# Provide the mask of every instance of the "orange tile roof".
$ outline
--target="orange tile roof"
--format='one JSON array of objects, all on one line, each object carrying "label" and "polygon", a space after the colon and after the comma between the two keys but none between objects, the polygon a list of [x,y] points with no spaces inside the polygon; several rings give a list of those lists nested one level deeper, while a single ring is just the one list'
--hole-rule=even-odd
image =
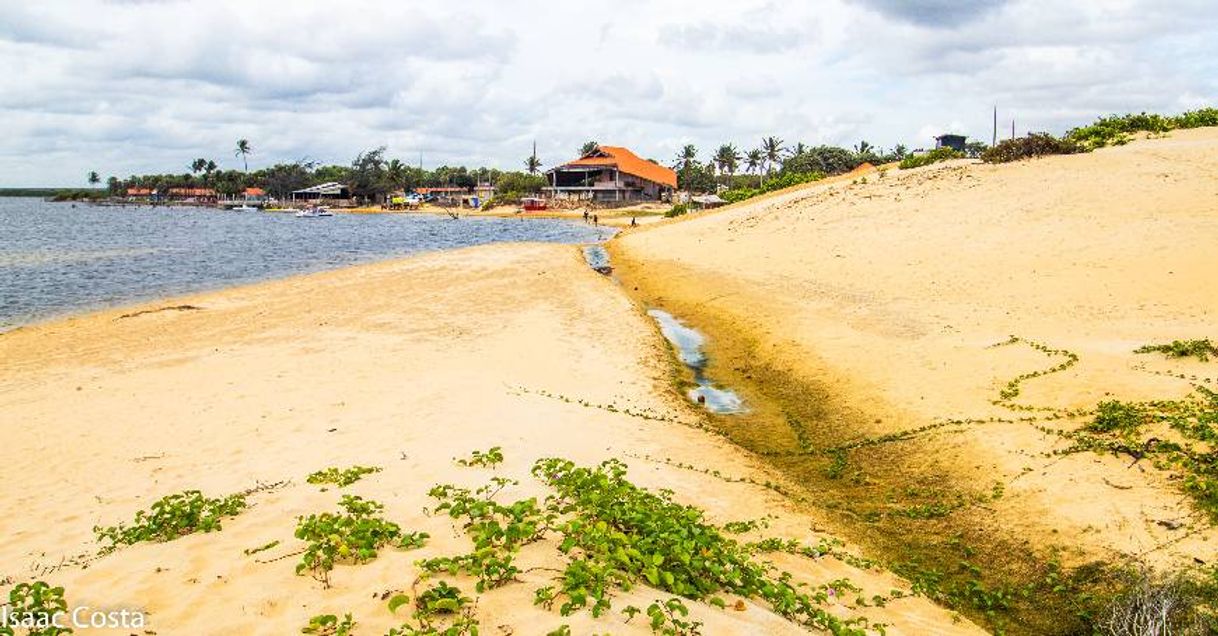
[{"label": "orange tile roof", "polygon": [[266,191],[261,188],[257,187],[246,187],[243,193],[247,196],[264,196]]},{"label": "orange tile roof", "polygon": [[563,165],[566,166],[598,166],[615,167],[621,172],[675,188],[677,187],[677,175],[673,170],[646,160],[639,157],[625,147],[600,146],[598,150],[609,156],[605,157],[590,156],[581,158]]},{"label": "orange tile roof", "polygon": [[170,195],[183,196],[200,196],[205,197],[216,196],[215,190],[210,188],[190,187],[172,187],[167,190]]},{"label": "orange tile roof", "polygon": [[126,191],[127,196],[146,196],[150,195],[154,192],[151,188],[129,187]]}]

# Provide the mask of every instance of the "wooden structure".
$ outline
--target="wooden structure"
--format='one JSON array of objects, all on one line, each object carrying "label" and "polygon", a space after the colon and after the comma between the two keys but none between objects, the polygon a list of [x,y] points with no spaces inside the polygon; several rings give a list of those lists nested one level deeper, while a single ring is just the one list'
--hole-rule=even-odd
[{"label": "wooden structure", "polygon": [[544,190],[556,198],[574,198],[600,202],[658,201],[670,196],[677,186],[677,176],[673,170],[641,158],[625,147],[600,146],[578,159],[556,167],[546,172],[550,185]]}]

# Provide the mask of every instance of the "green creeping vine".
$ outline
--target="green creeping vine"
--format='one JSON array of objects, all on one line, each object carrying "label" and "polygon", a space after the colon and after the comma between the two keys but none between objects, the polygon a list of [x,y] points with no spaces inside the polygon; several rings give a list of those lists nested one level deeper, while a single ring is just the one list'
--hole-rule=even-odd
[{"label": "green creeping vine", "polygon": [[470,458],[466,459],[455,459],[455,462],[459,465],[467,467],[487,467],[494,468],[503,462],[504,458],[501,447],[495,446],[484,452],[476,450],[472,452]]},{"label": "green creeping vine", "polygon": [[149,511],[140,510],[136,513],[133,523],[129,526],[122,524],[109,527],[95,526],[93,529],[99,541],[108,541],[110,545],[103,547],[101,553],[108,554],[122,545],[131,545],[142,541],[157,542],[170,541],[192,533],[217,531],[221,529],[221,519],[238,515],[246,506],[245,495],[237,494],[222,498],[205,498],[200,491],[191,490],[167,496],[153,503]]},{"label": "green creeping vine", "polygon": [[1133,351],[1138,354],[1159,352],[1170,358],[1195,357],[1203,362],[1208,361],[1211,355],[1218,357],[1218,348],[1208,339],[1195,339],[1193,340],[1175,340],[1169,344],[1145,345]]},{"label": "green creeping vine", "polygon": [[379,467],[357,466],[346,469],[340,469],[336,467],[332,467],[310,474],[305,481],[310,484],[332,484],[342,488],[359,481],[364,475],[376,473],[384,470]]},{"label": "green creeping vine", "polygon": [[[415,601],[415,610],[412,614],[413,623],[408,621],[388,632],[386,636],[479,636],[479,624],[474,615],[474,601],[463,594],[459,588],[440,581],[434,586],[419,594]],[[388,603],[392,613],[410,601],[406,595],[400,594],[393,597]]]},{"label": "green creeping vine", "polygon": [[354,627],[358,624],[353,620],[351,613],[347,613],[341,620],[335,615],[331,614],[313,616],[307,626],[301,629],[301,633],[322,636],[352,636]]},{"label": "green creeping vine", "polygon": [[547,499],[547,508],[561,515],[556,529],[563,537],[559,549],[571,557],[563,573],[556,578],[557,586],[537,590],[534,601],[546,607],[565,597],[559,612],[566,616],[590,604],[593,616],[599,616],[609,609],[612,588],[628,589],[636,582],[645,581],[654,588],[695,600],[706,600],[723,592],[763,600],[778,614],[798,624],[824,629],[834,634],[864,634],[868,623],[865,618],[842,620],[820,607],[829,600],[825,590],[805,594],[790,582],[789,572],[774,578],[767,567],[752,561],[749,549],[722,534],[717,528],[704,522],[701,510],[673,502],[669,490],[654,494],[637,487],[625,479],[626,465],[611,459],[594,469],[578,467],[568,460],[554,458],[539,460],[531,472],[557,492]]},{"label": "green creeping vine", "polygon": [[[1194,392],[1182,400],[1139,402],[1105,401],[1097,406],[1095,419],[1078,431],[1066,431],[1046,428],[1041,430],[1074,441],[1073,445],[1056,453],[1063,454],[1090,451],[1128,455],[1135,462],[1149,457],[1156,468],[1173,472],[1178,475],[1181,488],[1208,517],[1211,523],[1218,523],[1218,392],[1194,384]],[[1165,435],[1164,427],[1172,432],[1173,440],[1145,434],[1145,428],[1157,426],[1157,435]]]},{"label": "green creeping vine", "polygon": [[299,518],[295,537],[307,542],[301,561],[296,568],[297,575],[309,571],[313,577],[329,588],[329,573],[338,562],[365,563],[376,558],[378,549],[391,544],[402,549],[420,548],[430,535],[422,532],[403,532],[398,524],[384,520],[378,515],[385,509],[382,504],[350,495],[344,495],[339,504],[345,513],[321,513]]},{"label": "green creeping vine", "polygon": [[[701,621],[688,621],[689,608],[678,598],[674,597],[666,601],[657,599],[647,607],[646,612],[652,633],[667,636],[697,636],[701,634]],[[628,606],[622,610],[622,614],[627,616],[627,623],[643,611],[634,606]],[[718,606],[723,607],[721,599]]]},{"label": "green creeping vine", "polygon": [[[28,636],[57,636],[74,633],[72,629],[55,627],[52,620],[57,614],[66,613],[68,608],[64,595],[64,587],[53,587],[42,581],[31,583],[19,583],[10,591],[8,597],[8,616],[15,620],[28,622],[31,626],[28,630]],[[15,632],[12,625],[7,622],[0,622],[0,636],[14,636]]]},{"label": "green creeping vine", "polygon": [[515,559],[521,547],[542,539],[555,515],[542,510],[535,498],[525,499],[506,505],[494,501],[494,497],[504,488],[519,482],[496,476],[490,485],[481,487],[474,491],[450,485],[436,485],[428,494],[439,502],[433,512],[446,514],[454,519],[465,519],[463,526],[474,542],[474,550],[467,554],[421,560],[417,564],[428,576],[443,572],[454,575],[463,573],[477,578],[476,589],[479,593],[501,586],[514,580],[521,570],[515,565]]},{"label": "green creeping vine", "polygon": [[1051,348],[1046,345],[1012,335],[1006,340],[989,346],[995,348],[1012,345],[1021,342],[1049,357],[1061,356],[1067,358],[1064,362],[1049,368],[1021,374],[1008,381],[999,393],[999,398],[991,401],[991,403],[1011,410],[1022,411],[1040,411],[1057,413],[1069,416],[1079,416],[1089,414],[1085,411],[1077,412],[1051,407],[1035,406],[1015,403],[1013,399],[1020,395],[1022,383],[1031,379],[1067,370],[1079,362],[1078,355],[1068,350]]}]

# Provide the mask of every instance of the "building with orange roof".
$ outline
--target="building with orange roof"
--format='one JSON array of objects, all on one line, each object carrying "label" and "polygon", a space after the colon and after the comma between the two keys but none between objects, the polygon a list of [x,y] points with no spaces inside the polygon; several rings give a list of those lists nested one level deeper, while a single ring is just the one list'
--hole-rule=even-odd
[{"label": "building with orange roof", "polygon": [[669,197],[677,186],[677,177],[674,171],[651,161],[641,158],[625,147],[600,146],[578,159],[553,168],[545,173],[551,185],[545,190],[557,198],[576,198],[602,202],[658,201]]}]

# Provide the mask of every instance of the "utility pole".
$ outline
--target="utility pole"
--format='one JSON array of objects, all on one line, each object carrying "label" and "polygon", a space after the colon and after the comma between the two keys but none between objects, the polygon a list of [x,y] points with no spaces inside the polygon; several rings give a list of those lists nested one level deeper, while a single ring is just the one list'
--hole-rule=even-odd
[{"label": "utility pole", "polygon": [[996,104],[993,110],[993,131],[991,147],[997,144],[997,125],[998,117]]},{"label": "utility pole", "polygon": [[1011,125],[1011,139],[1015,139],[1016,135],[1016,130],[1015,121],[1013,118]]}]

